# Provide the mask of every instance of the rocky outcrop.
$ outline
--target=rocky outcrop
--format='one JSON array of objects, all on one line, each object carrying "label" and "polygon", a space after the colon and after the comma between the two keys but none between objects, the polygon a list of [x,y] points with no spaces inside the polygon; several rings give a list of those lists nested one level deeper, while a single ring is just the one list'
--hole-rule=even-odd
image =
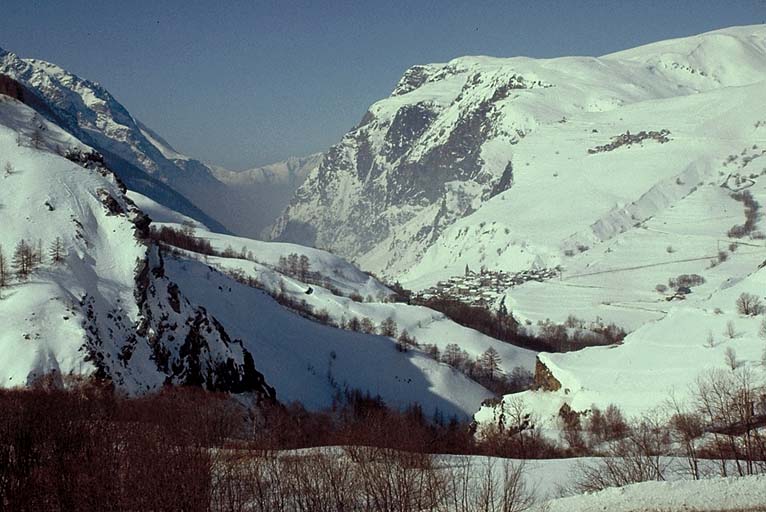
[{"label": "rocky outcrop", "polygon": [[135,329],[139,339],[145,340],[151,352],[151,359],[165,376],[165,384],[199,386],[212,391],[239,393],[253,393],[262,399],[276,401],[276,391],[265,382],[264,376],[256,370],[252,355],[245,349],[241,340],[231,338],[223,325],[202,306],[192,304],[183,294],[179,286],[167,278],[164,269],[164,260],[158,246],[151,246],[147,258],[141,265],[136,278],[136,300],[139,310],[139,322]]},{"label": "rocky outcrop", "polygon": [[533,389],[548,391],[558,391],[562,387],[560,382],[555,378],[549,368],[543,363],[542,363],[538,357],[536,360],[534,376]]},{"label": "rocky outcrop", "polygon": [[272,229],[271,239],[328,248],[346,257],[358,259],[371,252],[388,249],[387,261],[369,268],[388,274],[392,266],[408,267],[454,221],[474,211],[476,202],[485,200],[513,185],[513,170],[507,159],[499,168],[496,161],[488,163],[483,156],[484,148],[490,141],[510,147],[533,128],[523,119],[501,128],[499,122],[519,94],[550,85],[535,79],[493,68],[484,70],[470,59],[458,59],[446,65],[414,66],[405,73],[390,98],[372,106],[357,126],[327,152],[320,166],[297,191],[292,201]]}]

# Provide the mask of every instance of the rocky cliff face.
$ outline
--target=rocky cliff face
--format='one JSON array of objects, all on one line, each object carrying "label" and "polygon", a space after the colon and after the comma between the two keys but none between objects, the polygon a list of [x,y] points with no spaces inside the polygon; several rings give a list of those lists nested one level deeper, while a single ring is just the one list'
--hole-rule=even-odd
[{"label": "rocky cliff face", "polygon": [[[7,78],[0,85],[7,94],[0,95],[0,151],[4,170],[0,192],[0,206],[14,214],[4,216],[0,239],[0,250],[4,257],[5,284],[0,290],[0,317],[5,321],[0,340],[0,380],[1,387],[29,384],[44,375],[91,375],[113,382],[116,387],[130,393],[140,393],[168,385],[192,385],[211,390],[252,394],[261,400],[276,400],[275,392],[256,369],[254,359],[241,340],[230,337],[224,325],[208,312],[206,306],[188,301],[181,286],[166,277],[164,260],[158,246],[148,238],[150,219],[126,196],[127,186],[106,166],[104,158],[21,102],[30,101],[28,89]],[[10,252],[27,244],[34,267],[30,276],[11,271]]]},{"label": "rocky cliff face", "polygon": [[[506,160],[497,168],[494,161],[489,166],[482,155],[482,146],[491,140],[501,138],[509,144],[529,127],[523,120],[516,124],[519,133],[501,133],[497,125],[503,103],[513,89],[527,91],[542,85],[537,81],[512,74],[507,77],[495,69],[482,70],[480,65],[469,58],[440,66],[417,66],[406,72],[390,98],[372,106],[358,126],[329,151],[316,172],[309,176],[272,232],[273,238],[332,248],[347,256],[358,258],[382,245],[395,253],[399,247],[425,247],[439,235],[444,226],[473,210],[482,197],[488,197],[509,164]],[[402,254],[391,254],[391,258],[381,263],[386,270]],[[345,230],[330,227],[339,220]]]}]

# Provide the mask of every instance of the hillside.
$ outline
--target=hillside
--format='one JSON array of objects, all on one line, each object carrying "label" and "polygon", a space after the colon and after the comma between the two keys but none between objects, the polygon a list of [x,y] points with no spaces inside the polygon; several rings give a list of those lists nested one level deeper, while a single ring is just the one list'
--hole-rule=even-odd
[{"label": "hillside", "polygon": [[320,155],[291,159],[260,168],[235,172],[204,163],[179,153],[161,136],[132,116],[129,111],[100,84],[81,78],[54,64],[35,59],[25,59],[0,48],[0,73],[18,82],[26,93],[26,103],[32,105],[42,116],[58,125],[101,153],[112,170],[116,172],[129,188],[199,221],[220,232],[232,232],[253,237],[259,237],[262,230],[276,218],[307,173],[317,165]]},{"label": "hillside", "polygon": [[[328,248],[372,271],[400,278],[415,288],[424,288],[444,278],[462,273],[464,265],[512,270],[569,264],[566,254],[601,242],[670,207],[700,182],[718,178],[721,162],[755,143],[763,129],[758,116],[766,58],[763,25],[728,29],[597,58],[571,57],[552,59],[462,57],[445,64],[420,65],[407,70],[391,96],[372,105],[360,123],[329,151],[319,169],[310,175],[272,231],[273,238]],[[685,183],[668,192],[662,184]]]},{"label": "hillside", "polygon": [[[0,149],[3,185],[0,189],[4,226],[0,239],[4,261],[5,286],[0,287],[0,314],[5,326],[0,336],[0,352],[14,355],[0,362],[0,387],[28,386],[44,377],[65,383],[71,378],[94,376],[108,380],[132,395],[172,384],[201,386],[207,389],[249,394],[286,403],[299,401],[312,410],[328,407],[348,389],[380,396],[389,405],[403,408],[417,401],[428,414],[468,417],[491,393],[468,378],[420,352],[399,353],[390,338],[345,331],[307,319],[283,307],[261,289],[242,284],[209,265],[227,267],[196,253],[171,255],[149,239],[150,218],[140,208],[167,220],[188,221],[186,217],[125,188],[92,150],[15,99],[0,94]],[[310,254],[313,267],[333,275],[335,285],[349,293],[365,293],[385,297],[391,291],[340,258],[317,250],[254,241],[210,233],[222,243],[245,244],[267,263],[297,250]]]},{"label": "hillside", "polygon": [[[100,157],[61,129],[42,120],[37,113],[8,96],[0,96],[0,137],[3,171],[0,199],[4,219],[0,240],[5,261],[0,315],[4,323],[0,344],[3,354],[14,354],[0,362],[0,383],[3,387],[26,386],[43,377],[94,376],[109,379],[127,392],[134,393],[157,388],[165,384],[192,384],[225,391],[250,392],[273,398],[273,392],[254,367],[252,357],[239,340],[232,340],[223,327],[203,309],[187,299],[178,285],[165,276],[163,259],[155,248],[145,243],[149,219],[126,198],[124,185],[100,162]],[[67,147],[67,159],[55,152]]]}]

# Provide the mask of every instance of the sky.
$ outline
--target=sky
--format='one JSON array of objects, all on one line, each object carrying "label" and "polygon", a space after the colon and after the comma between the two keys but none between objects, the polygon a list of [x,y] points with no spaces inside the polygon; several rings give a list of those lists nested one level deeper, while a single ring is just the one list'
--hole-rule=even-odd
[{"label": "sky", "polygon": [[153,0],[3,0],[0,9],[0,46],[21,56],[49,60],[82,77],[101,83],[136,117],[159,133],[183,154],[233,169],[243,169],[326,150],[360,120],[369,105],[389,94],[404,71],[411,65],[446,61],[462,55],[553,57],[568,55],[601,55],[659,40],[696,34],[725,26],[766,23],[766,0],[654,0],[418,1],[269,1]]}]

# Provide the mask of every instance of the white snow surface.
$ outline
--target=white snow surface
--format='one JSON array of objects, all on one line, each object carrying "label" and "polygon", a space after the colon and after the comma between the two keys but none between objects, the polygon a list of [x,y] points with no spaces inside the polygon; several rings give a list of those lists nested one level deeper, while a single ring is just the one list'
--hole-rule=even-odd
[{"label": "white snow surface", "polygon": [[549,512],[595,512],[599,511],[630,512],[677,511],[719,512],[728,511],[766,511],[766,475],[754,475],[754,476],[706,479],[702,480],[683,480],[667,482],[643,482],[618,488],[610,488],[596,493],[577,495],[545,502],[533,510]]},{"label": "white snow surface", "polygon": [[[57,146],[90,149],[54,125],[40,120],[31,109],[5,96],[0,97],[0,162],[12,165],[13,173],[0,176],[0,243],[9,268],[13,249],[20,240],[42,241],[46,256],[50,243],[59,236],[68,252],[65,265],[55,266],[47,265],[27,283],[13,285],[1,290],[0,313],[4,326],[0,334],[0,387],[23,386],[41,375],[52,371],[64,374],[72,373],[89,375],[95,371],[94,365],[83,358],[81,351],[85,336],[79,302],[85,293],[95,296],[102,305],[125,306],[124,315],[135,316],[137,312],[133,296],[136,261],[144,257],[146,249],[135,241],[133,234],[134,226],[125,216],[109,216],[99,199],[99,190],[104,190],[114,198],[122,197],[113,179],[83,168],[51,152]],[[17,131],[29,138],[36,123],[43,127],[44,147],[39,150],[16,144]],[[136,371],[152,387],[157,385],[159,377],[139,367]]]},{"label": "white snow surface", "polygon": [[180,284],[192,301],[204,303],[210,312],[225,325],[232,336],[245,340],[245,347],[253,354],[257,368],[276,389],[278,399],[284,402],[299,401],[312,410],[332,406],[334,395],[346,389],[359,389],[381,397],[388,405],[400,408],[418,402],[430,416],[438,410],[446,416],[457,415],[462,418],[470,415],[483,400],[491,396],[487,390],[446,365],[435,361],[418,352],[401,353],[395,350],[393,342],[388,338],[344,331],[308,320],[287,311],[264,292],[235,282],[200,262],[167,260],[168,276]]},{"label": "white snow surface", "polygon": [[[491,347],[495,349],[502,360],[501,369],[508,373],[518,366],[533,371],[535,353],[498,340],[456,323],[441,313],[425,307],[385,301],[393,293],[374,278],[362,272],[344,260],[326,251],[286,243],[264,242],[198,230],[196,235],[209,240],[219,252],[230,246],[236,253],[242,250],[253,251],[258,263],[236,258],[208,257],[206,262],[222,269],[236,270],[255,278],[268,290],[275,292],[282,288],[287,295],[296,300],[304,300],[317,311],[324,311],[337,323],[345,322],[354,317],[359,319],[368,318],[378,325],[390,316],[396,322],[399,332],[406,330],[422,344],[432,344],[443,350],[448,344],[455,343],[475,358]],[[299,279],[281,274],[275,270],[280,258],[291,253],[305,255],[309,258],[311,269],[327,277],[333,286],[341,291],[345,296],[336,295],[321,285],[303,283]],[[366,299],[358,303],[347,296],[357,294]],[[178,228],[176,224],[170,223],[166,225]],[[310,286],[312,293],[306,294]]]},{"label": "white snow surface", "polygon": [[[0,243],[7,260],[20,239],[42,244],[45,260],[26,283],[14,279],[0,291],[0,318],[5,326],[0,333],[0,387],[26,386],[44,374],[89,376],[103,371],[120,388],[136,394],[171,383],[195,382],[197,362],[207,387],[218,388],[230,382],[229,367],[241,372],[245,353],[252,355],[255,366],[282,402],[300,401],[311,409],[330,407],[336,397],[349,388],[379,396],[390,406],[403,407],[419,402],[425,413],[468,418],[491,393],[474,381],[417,351],[400,353],[390,338],[349,332],[310,321],[282,307],[261,290],[242,285],[203,262],[187,257],[158,256],[154,248],[136,238],[134,220],[142,214],[130,198],[158,220],[181,222],[189,219],[137,193],[125,194],[118,181],[107,170],[85,168],[56,154],[58,148],[90,149],[54,125],[41,120],[30,108],[5,96],[0,96]],[[340,258],[320,250],[288,244],[267,243],[212,233],[197,223],[198,233],[207,237],[218,248],[247,246],[262,263],[246,262],[274,285],[281,276],[272,269],[281,256],[295,252],[309,256],[313,269],[327,274],[338,288],[353,293],[385,297],[391,293],[385,286]],[[66,254],[64,263],[54,264],[47,255],[50,243],[60,236]],[[209,263],[229,268],[244,261],[209,257]],[[41,127],[42,145],[34,149],[29,139],[36,125]],[[337,309],[351,311],[355,301],[339,297]],[[284,277],[297,296],[307,287]],[[122,212],[109,212],[105,199],[111,197]],[[12,171],[5,176],[5,162],[10,163]],[[148,272],[142,274],[143,262],[149,262]],[[17,146],[17,133],[21,134],[22,144]]]}]

